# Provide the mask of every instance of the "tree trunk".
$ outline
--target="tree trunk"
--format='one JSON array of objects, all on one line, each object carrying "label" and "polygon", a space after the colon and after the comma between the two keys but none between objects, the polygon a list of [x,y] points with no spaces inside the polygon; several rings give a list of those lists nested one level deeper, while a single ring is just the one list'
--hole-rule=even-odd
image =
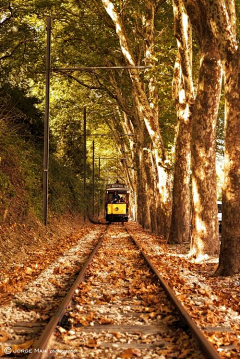
[{"label": "tree trunk", "polygon": [[240,120],[239,116],[240,112],[240,101],[239,97],[240,89],[240,83],[239,78],[235,75],[240,73],[239,59],[240,57],[240,51],[238,51],[225,64],[225,86],[226,108],[226,117],[225,148],[224,184],[223,191],[223,206],[222,211],[223,215],[222,226],[222,236],[219,263],[219,267],[216,274],[221,275],[232,275],[240,272]]},{"label": "tree trunk", "polygon": [[231,0],[227,1],[223,0],[206,0],[208,7],[208,21],[211,27],[222,60],[224,65],[225,87],[225,117],[226,121],[225,134],[224,178],[223,195],[223,204],[222,215],[223,219],[222,228],[222,235],[219,264],[216,275],[232,275],[240,272],[240,211],[239,209],[240,197],[240,123],[239,119],[240,107],[239,93],[240,95],[240,81],[239,77],[240,69],[240,55],[239,44],[237,40],[235,1]]},{"label": "tree trunk", "polygon": [[218,252],[219,247],[217,209],[216,176],[215,151],[216,133],[216,126],[221,86],[221,65],[219,53],[215,43],[211,29],[208,22],[208,11],[205,0],[184,0],[185,5],[197,38],[199,43],[201,56],[197,95],[194,105],[192,123],[192,142],[191,146],[192,172],[192,231],[191,254],[199,258],[205,254],[210,255]]},{"label": "tree trunk", "polygon": [[150,214],[149,197],[150,187],[147,181],[147,175],[146,160],[144,151],[141,145],[138,148],[137,157],[138,155],[138,185],[137,196],[138,218],[138,222],[146,229],[151,229],[151,219]]},{"label": "tree trunk", "polygon": [[175,150],[175,162],[174,177],[173,190],[172,209],[171,224],[169,238],[169,243],[180,243],[190,240],[190,225],[191,221],[190,198],[190,165],[191,151],[190,147],[191,139],[191,125],[189,117],[189,109],[180,106],[178,113],[178,129]]},{"label": "tree trunk", "polygon": [[173,192],[172,207],[171,224],[169,238],[169,243],[180,243],[190,240],[190,225],[191,221],[190,198],[190,170],[191,148],[191,124],[190,119],[192,107],[194,100],[192,73],[192,43],[191,27],[185,10],[181,0],[174,0],[173,3],[174,8],[175,36],[177,39],[178,53],[175,65],[173,83],[173,95],[177,112],[178,120],[178,126],[175,147],[175,158],[174,173]]},{"label": "tree trunk", "polygon": [[211,255],[216,254],[219,249],[219,235],[218,230],[217,207],[216,176],[215,151],[216,133],[216,126],[221,87],[221,65],[218,54],[210,40],[203,47],[201,55],[201,63],[198,86],[198,91],[193,112],[192,127],[192,186],[193,196],[192,201],[193,205],[192,226],[192,234],[191,253],[198,257],[206,254]]}]

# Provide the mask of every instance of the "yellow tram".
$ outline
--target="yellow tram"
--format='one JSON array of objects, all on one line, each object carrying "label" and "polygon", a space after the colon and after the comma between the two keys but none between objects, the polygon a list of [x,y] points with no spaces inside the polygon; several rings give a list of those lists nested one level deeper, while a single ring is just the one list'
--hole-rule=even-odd
[{"label": "yellow tram", "polygon": [[113,184],[108,184],[106,188],[105,214],[105,218],[107,222],[124,222],[128,221],[129,196],[129,192],[128,187],[124,184],[122,184],[117,182]]}]

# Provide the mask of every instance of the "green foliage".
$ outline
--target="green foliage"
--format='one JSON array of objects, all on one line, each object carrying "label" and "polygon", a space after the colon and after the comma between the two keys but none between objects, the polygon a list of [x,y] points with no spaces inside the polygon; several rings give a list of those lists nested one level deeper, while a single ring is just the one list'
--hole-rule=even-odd
[{"label": "green foliage", "polygon": [[[31,102],[35,99],[25,98],[25,94],[17,91],[16,92],[21,100],[21,111],[15,107],[10,113],[12,117],[3,119],[4,110],[0,111],[1,118],[0,123],[0,188],[1,198],[0,202],[1,216],[0,221],[8,222],[19,221],[25,221],[30,213],[42,219],[42,170],[43,154],[42,147],[43,138],[35,135],[28,131],[29,137],[25,134],[22,136],[18,127],[13,129],[13,124],[22,119],[27,120],[20,125],[21,130],[29,129],[29,123],[34,134],[38,128],[38,122],[34,122],[34,108],[31,108]],[[50,159],[49,194],[50,213],[57,214],[72,210],[82,210],[82,179],[80,179],[74,167],[67,166],[65,162],[52,154]],[[24,102],[28,102],[28,109],[24,110]],[[51,148],[55,149],[54,142]],[[4,98],[3,92],[1,97]],[[38,115],[40,111],[36,111]],[[8,105],[11,102],[7,101]]]},{"label": "green foliage", "polygon": [[[36,78],[26,62],[32,63],[35,71],[43,71],[44,48],[45,42],[44,13],[51,13],[53,19],[52,30],[52,67],[69,67],[83,65],[92,66],[125,65],[113,24],[101,5],[86,0],[81,2],[67,1],[46,1],[38,0],[22,7],[16,2],[14,10],[14,16],[8,26],[12,29],[19,21],[22,25],[18,27],[18,36],[23,39],[25,31],[30,31],[29,36],[34,40],[27,43],[23,60],[19,65],[30,79],[34,80],[35,93],[40,94],[38,88],[40,84],[38,80],[45,81],[41,74]],[[161,105],[160,118],[167,149],[172,141],[173,143],[175,123],[174,108],[171,97],[171,88],[172,72],[175,56],[172,44],[173,40],[172,9],[170,2],[166,2],[156,8],[156,33],[158,40],[156,44],[156,66],[144,75],[147,84],[151,72],[155,72],[158,79],[159,99]],[[143,51],[145,46],[144,39],[144,30],[142,22],[146,9],[144,1],[136,2],[129,1],[124,4],[120,2],[116,4],[120,11],[130,40],[133,53],[139,64],[144,64]],[[106,103],[109,94],[115,95],[106,70],[96,72],[80,72],[71,74],[85,86],[91,101],[101,103],[103,96]],[[59,99],[59,104],[51,103],[54,118],[61,101],[66,105],[66,101],[62,101],[59,96],[60,92],[65,90],[69,105],[65,107],[65,115],[70,118],[72,113],[71,104],[82,98],[83,88],[78,85],[74,91],[70,91],[69,81],[64,81],[59,77],[66,77],[70,74],[62,73],[52,79],[52,90]],[[131,88],[127,71],[119,71],[114,72],[116,81],[129,107],[132,107],[132,101]],[[171,130],[166,130],[168,123],[172,123]],[[34,9],[34,15],[30,16],[30,9]],[[38,45],[38,55],[35,50],[36,41]],[[64,83],[61,89],[57,86]],[[19,56],[20,48],[15,56]],[[94,98],[94,92],[98,96]],[[23,29],[23,25],[27,28]]]},{"label": "green foliage", "polygon": [[[1,158],[0,181],[1,203],[1,213],[3,214],[7,210],[16,221],[23,219],[30,213],[42,219],[42,153],[34,144],[33,141],[25,141],[16,135],[5,135],[5,139],[1,138]],[[51,162],[49,178],[49,199],[50,213],[60,214],[70,210],[80,211],[82,204],[82,181],[71,168],[67,168],[62,162],[51,156]]]},{"label": "green foliage", "polygon": [[64,166],[64,163],[60,162],[53,156],[51,156],[50,160],[51,165],[49,175],[49,205],[53,212],[58,213],[63,213],[69,210],[72,210],[80,212],[82,211],[83,201],[83,187],[82,180],[73,172],[72,168]]},{"label": "green foliage", "polygon": [[35,107],[40,101],[35,97],[30,97],[27,95],[25,90],[22,90],[16,87],[11,87],[7,84],[2,87],[0,94],[0,98],[2,105],[0,111],[0,117],[2,121],[6,121],[11,124],[16,131],[23,137],[35,136],[36,140],[43,136],[43,114]]},{"label": "green foliage", "polygon": [[[43,124],[45,100],[46,13],[52,17],[52,52],[51,64],[53,68],[62,68],[78,66],[110,66],[126,65],[113,24],[100,1],[50,0],[9,1],[3,0],[1,4],[0,39],[1,46],[0,55],[0,83],[2,90],[0,94],[1,104],[8,94],[10,100],[6,101],[8,112],[8,131],[17,132],[21,139],[17,139],[18,149],[14,146],[12,134],[5,138],[5,149],[11,149],[17,159],[14,168],[20,170],[24,178],[24,187],[29,196],[27,201],[39,217],[42,210],[42,166]],[[118,162],[121,157],[127,155],[131,156],[129,142],[126,138],[119,136],[126,130],[123,126],[122,105],[115,99],[118,90],[130,115],[134,108],[131,83],[128,72],[124,70],[110,71],[101,70],[93,71],[63,71],[51,72],[50,115],[50,150],[51,154],[49,191],[50,209],[62,212],[71,207],[82,210],[83,146],[83,106],[87,106],[87,171],[88,195],[91,196],[92,155],[92,141],[95,140],[95,158],[101,157],[101,178],[112,176],[116,178],[119,168]],[[141,72],[141,77],[147,90],[150,79],[155,76],[159,100],[159,122],[166,151],[171,155],[176,131],[176,115],[172,97],[172,83],[173,71],[176,54],[176,40],[173,33],[172,1],[155,1],[155,51],[152,68]],[[146,13],[145,1],[120,1],[115,2],[125,26],[134,58],[138,64],[144,65],[146,61],[144,53],[146,45],[143,20]],[[194,55],[193,71],[195,83],[198,76],[199,59],[198,54],[198,47],[195,40],[193,47]],[[1,172],[0,187],[11,192],[12,181],[8,174]],[[223,121],[219,121],[217,147],[220,152],[223,139]],[[0,120],[5,121],[3,114],[0,107]],[[120,152],[119,147],[124,144],[124,152]],[[115,135],[118,135],[118,145],[116,143]],[[111,136],[104,136],[110,132]],[[117,90],[113,83],[114,78]]]},{"label": "green foliage", "polygon": [[8,176],[1,170],[0,171],[0,185],[1,199],[4,197],[2,196],[13,197],[15,193],[14,188],[11,183]]},{"label": "green foliage", "polygon": [[19,155],[19,168],[22,172],[24,181],[24,187],[26,191],[27,200],[29,208],[38,218],[41,218],[42,212],[42,151],[39,150],[32,141],[23,142],[21,141],[20,145],[22,149]]}]

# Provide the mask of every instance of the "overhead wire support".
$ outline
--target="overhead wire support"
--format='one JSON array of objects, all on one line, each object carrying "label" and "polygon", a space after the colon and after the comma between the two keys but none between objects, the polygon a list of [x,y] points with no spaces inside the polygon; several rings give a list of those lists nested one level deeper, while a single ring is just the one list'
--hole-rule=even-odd
[{"label": "overhead wire support", "polygon": [[[88,137],[106,137],[104,136],[109,137],[114,137],[114,135],[110,133],[105,133],[107,134],[88,134]],[[133,134],[119,134],[119,137],[130,136],[136,136]]]},{"label": "overhead wire support", "polygon": [[78,67],[60,68],[53,68],[50,70],[54,72],[61,71],[77,71],[96,70],[102,70],[100,69],[107,70],[111,70],[124,69],[128,70],[133,69],[146,69],[151,67],[149,66],[82,66]]},{"label": "overhead wire support", "polygon": [[[138,70],[150,68],[150,66],[86,66],[63,68],[51,68],[51,17],[47,15],[46,19],[47,25],[47,34],[46,57],[46,68],[44,72],[46,73],[46,81],[45,104],[44,134],[44,148],[43,181],[43,220],[45,225],[47,225],[48,217],[48,183],[49,161],[49,123],[50,101],[50,78],[52,72],[71,71],[77,71],[100,70],[115,70],[124,69],[129,70],[140,69]],[[86,219],[86,107],[84,107],[84,119],[85,125],[84,140],[85,142],[83,158],[84,166],[84,222]],[[130,133],[125,135],[130,136]]]}]

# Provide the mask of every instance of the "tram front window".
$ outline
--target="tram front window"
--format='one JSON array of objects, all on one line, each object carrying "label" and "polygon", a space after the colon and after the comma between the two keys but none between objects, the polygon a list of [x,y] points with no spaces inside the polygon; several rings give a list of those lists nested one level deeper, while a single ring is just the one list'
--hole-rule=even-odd
[{"label": "tram front window", "polygon": [[116,193],[110,193],[109,196],[109,202],[112,203],[125,203],[126,201],[126,194],[123,194],[115,192]]}]

